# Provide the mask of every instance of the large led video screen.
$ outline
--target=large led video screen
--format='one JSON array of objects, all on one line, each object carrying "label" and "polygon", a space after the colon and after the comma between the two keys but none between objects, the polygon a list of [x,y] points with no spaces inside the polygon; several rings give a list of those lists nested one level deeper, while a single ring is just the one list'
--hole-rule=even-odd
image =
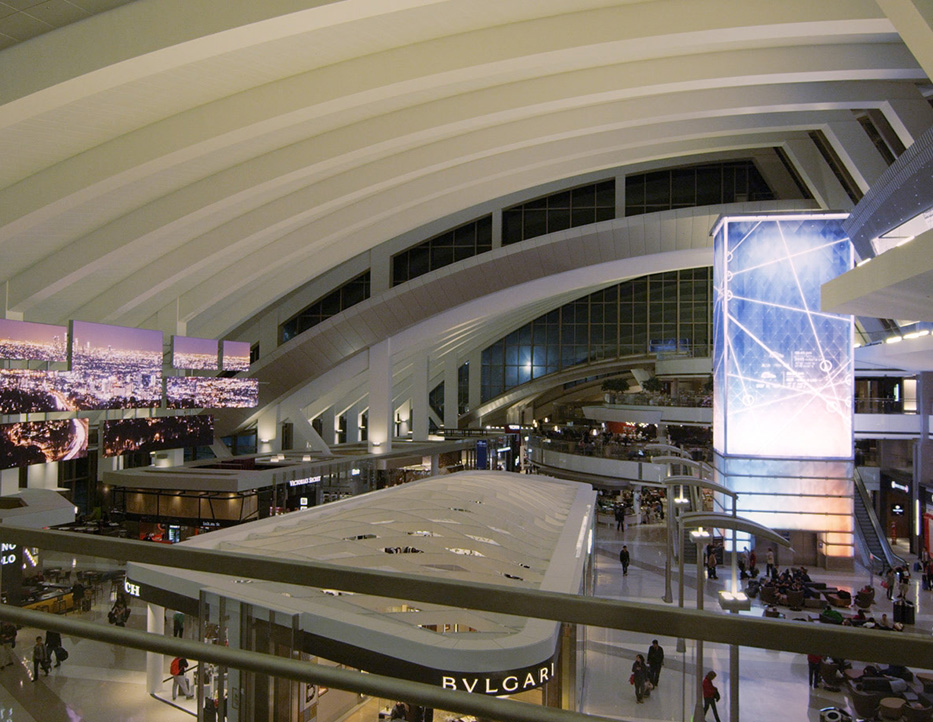
[{"label": "large led video screen", "polygon": [[121,455],[125,453],[210,445],[214,442],[213,416],[187,416],[155,417],[101,422],[100,433],[100,441],[103,455],[109,457]]},{"label": "large led video screen", "polygon": [[71,419],[58,421],[26,422],[0,425],[0,468],[11,468],[86,457],[88,444],[88,419]]},{"label": "large led video screen", "polygon": [[72,320],[69,359],[82,409],[96,410],[126,408],[153,408],[161,405],[163,348],[161,331],[114,326]]},{"label": "large led video screen", "polygon": [[179,369],[210,370],[218,370],[218,340],[180,336],[172,336],[172,367]]},{"label": "large led video screen", "polygon": [[1,369],[0,374],[0,415],[5,415],[60,411],[79,411],[78,400],[74,392],[72,376],[71,372],[65,372],[19,369]]},{"label": "large led video screen", "polygon": [[179,409],[202,408],[251,408],[258,405],[258,379],[243,378],[168,377],[166,381],[166,404],[168,408]]},{"label": "large led video screen", "polygon": [[717,226],[714,243],[714,447],[720,454],[751,457],[844,459],[853,457],[853,318],[820,311],[820,285],[852,268],[851,242],[842,228],[844,214],[726,217]]},{"label": "large led video screen", "polygon": [[0,319],[0,358],[9,359],[37,360],[51,362],[65,362],[67,358],[67,327],[5,319]]},{"label": "large led video screen", "polygon": [[248,371],[250,364],[250,344],[247,342],[241,342],[224,340],[222,343],[222,370],[227,371]]}]

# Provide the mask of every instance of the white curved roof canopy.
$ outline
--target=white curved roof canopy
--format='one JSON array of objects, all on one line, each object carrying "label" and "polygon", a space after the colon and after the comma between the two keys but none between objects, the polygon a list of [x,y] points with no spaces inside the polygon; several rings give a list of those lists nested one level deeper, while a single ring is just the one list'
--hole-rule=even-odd
[{"label": "white curved roof canopy", "polygon": [[[539,476],[474,471],[436,477],[194,537],[183,544],[232,552],[329,563],[354,567],[575,594],[580,592],[595,509],[595,492],[587,485]],[[195,600],[201,587],[263,608],[301,616],[302,628],[332,641],[430,669],[471,672],[518,669],[548,661],[556,651],[558,623],[366,595],[328,593],[320,590],[257,580],[245,585],[231,578],[132,563],[127,574],[134,581]]]},{"label": "white curved roof canopy", "polygon": [[[7,316],[54,324],[78,319],[214,338],[232,335],[254,343],[259,322],[277,327],[282,304],[343,264],[373,269],[374,296],[389,291],[386,243],[399,236],[468,212],[506,198],[620,168],[646,168],[781,148],[806,184],[818,209],[852,205],[809,136],[820,131],[857,188],[865,192],[887,166],[855,115],[874,112],[905,147],[933,123],[933,110],[922,93],[929,91],[929,30],[908,15],[913,4],[870,0],[746,0],[534,0],[341,0],[337,1],[138,0],[0,50],[0,263]],[[459,321],[432,333],[432,358],[475,343],[506,321],[460,314]],[[274,330],[263,334],[260,374],[299,381],[321,377],[275,348]],[[331,349],[342,359],[366,346],[351,310]],[[375,307],[394,317],[381,334],[398,335],[424,315]],[[263,405],[299,392],[263,386]],[[535,297],[519,315],[543,312],[549,302]],[[560,283],[552,307],[569,298],[570,286]],[[416,305],[425,279],[416,279],[409,290]],[[593,273],[591,289],[608,282],[604,273]],[[223,430],[247,421],[239,414]]]},{"label": "white curved roof canopy", "polygon": [[167,316],[188,323],[188,333],[217,337],[324,270],[404,231],[471,205],[548,181],[629,163],[725,148],[770,146],[817,128],[835,128],[844,157],[852,108],[880,108],[907,140],[910,131],[891,108],[923,102],[914,84],[927,78],[875,2],[856,0],[813,2],[600,2],[593,0],[398,2],[347,0],[329,3],[140,0],[0,51],[3,77],[0,131],[0,245],[10,310],[30,320],[57,322],[77,318],[128,325],[164,326]]}]

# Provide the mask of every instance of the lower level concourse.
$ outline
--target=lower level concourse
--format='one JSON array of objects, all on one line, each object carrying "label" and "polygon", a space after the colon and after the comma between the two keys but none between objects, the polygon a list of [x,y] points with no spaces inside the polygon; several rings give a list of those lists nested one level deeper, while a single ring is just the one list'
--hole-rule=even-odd
[{"label": "lower level concourse", "polygon": [[[67,660],[33,682],[31,652],[38,630],[21,628],[14,651],[17,664],[0,670],[0,720],[22,722],[72,722],[114,719],[130,722],[183,722],[194,718],[191,704],[179,697],[176,707],[147,695],[146,653],[66,636],[62,644],[70,653]],[[688,720],[693,716],[696,665],[693,642],[687,641],[685,653],[678,653],[676,640],[661,634],[641,634],[592,628],[587,630],[583,712],[621,720]],[[744,648],[740,649],[740,719],[776,722],[787,720],[820,721],[821,710],[834,706],[854,713],[848,692],[809,687],[807,657],[801,654]],[[665,586],[663,545],[666,528],[661,524],[628,525],[623,532],[601,522],[597,529],[595,552],[595,592],[596,596],[660,605]],[[887,601],[879,579],[858,565],[853,573],[810,570],[813,579],[836,587],[856,590],[871,582],[876,589],[875,602],[869,612],[879,620],[884,613],[893,618],[893,602]],[[636,654],[646,654],[655,637],[665,653],[658,686],[640,705],[636,701],[633,687],[628,681]],[[715,683],[721,694],[718,711],[722,720],[736,719],[729,708],[729,649],[725,645],[706,643],[703,669],[717,671]],[[921,589],[920,574],[914,574],[908,595],[916,607],[916,623],[899,632],[866,630],[865,634],[929,635],[933,617],[933,592]],[[375,722],[381,710],[392,707],[397,700],[362,700],[343,720]],[[705,581],[706,609],[718,609],[717,593],[729,583],[726,569],[717,580]],[[80,616],[105,624],[110,601],[105,596]],[[146,629],[146,606],[134,599],[127,628]],[[696,577],[688,570],[685,582],[687,607],[695,605]],[[631,553],[631,567],[623,578],[618,556],[623,543]],[[791,625],[794,618],[815,616],[819,610],[792,611],[780,607]],[[869,663],[886,666],[898,660],[850,660],[857,671]],[[171,681],[166,657],[163,696],[170,699]],[[763,614],[763,607],[756,598],[750,614]],[[195,624],[186,625],[185,636],[193,640]],[[172,635],[171,611],[164,632]]]}]

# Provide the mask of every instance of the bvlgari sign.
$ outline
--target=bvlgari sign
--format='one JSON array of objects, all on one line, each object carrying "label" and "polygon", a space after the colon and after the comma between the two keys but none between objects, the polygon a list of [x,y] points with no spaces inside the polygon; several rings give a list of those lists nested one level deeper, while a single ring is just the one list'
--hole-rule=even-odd
[{"label": "bvlgari sign", "polygon": [[504,673],[495,673],[487,675],[468,674],[457,674],[445,675],[441,677],[441,686],[446,689],[456,690],[482,694],[499,695],[517,693],[543,686],[556,677],[556,661],[554,660],[532,667],[511,671]]}]

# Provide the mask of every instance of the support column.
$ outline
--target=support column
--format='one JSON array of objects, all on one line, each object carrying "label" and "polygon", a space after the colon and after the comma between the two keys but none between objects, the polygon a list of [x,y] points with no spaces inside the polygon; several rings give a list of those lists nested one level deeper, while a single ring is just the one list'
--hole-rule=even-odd
[{"label": "support column", "polygon": [[877,0],[877,4],[891,22],[928,77],[933,77],[933,0]]},{"label": "support column", "polygon": [[[162,686],[162,681],[165,675],[163,666],[164,664],[163,655],[155,652],[146,652],[147,693],[152,694],[160,693]],[[149,603],[147,607],[147,632],[159,635],[164,635],[165,607]]]},{"label": "support column", "polygon": [[847,170],[862,192],[866,193],[888,166],[858,121],[853,118],[851,121],[830,123],[825,129],[825,133]]},{"label": "support column", "polygon": [[416,355],[412,368],[411,387],[411,404],[413,417],[412,428],[412,441],[427,441],[429,433],[429,368],[428,357],[425,353]]},{"label": "support column", "polygon": [[336,444],[335,408],[332,406],[323,411],[320,415],[322,426],[321,438],[329,446]]},{"label": "support column", "polygon": [[[912,520],[919,516],[920,529],[914,529],[915,536],[911,548],[914,553],[918,553],[923,544],[923,513],[925,509],[925,497],[927,488],[933,487],[933,440],[929,432],[929,420],[933,411],[933,372],[926,371],[917,375],[917,410],[921,423],[920,437],[915,445],[914,464],[914,475],[912,487],[913,506],[911,510]],[[919,510],[915,515],[914,509]]]},{"label": "support column", "polygon": [[360,441],[359,422],[359,417],[365,407],[362,402],[357,402],[349,407],[345,413],[346,419],[346,443],[357,443]]},{"label": "support column", "polygon": [[468,406],[471,411],[479,408],[481,404],[481,379],[482,357],[482,349],[476,349],[469,354],[467,360],[468,364],[468,377],[469,381],[468,386],[469,391],[468,396]]},{"label": "support column", "polygon": [[444,366],[444,425],[445,429],[457,429],[459,424],[458,420],[459,416],[458,409],[458,360],[455,354],[452,353],[445,357]]},{"label": "support column", "polygon": [[392,385],[392,362],[390,340],[388,339],[369,347],[369,384],[368,446],[370,453],[379,453],[391,451],[392,446],[392,437],[394,427]]}]

